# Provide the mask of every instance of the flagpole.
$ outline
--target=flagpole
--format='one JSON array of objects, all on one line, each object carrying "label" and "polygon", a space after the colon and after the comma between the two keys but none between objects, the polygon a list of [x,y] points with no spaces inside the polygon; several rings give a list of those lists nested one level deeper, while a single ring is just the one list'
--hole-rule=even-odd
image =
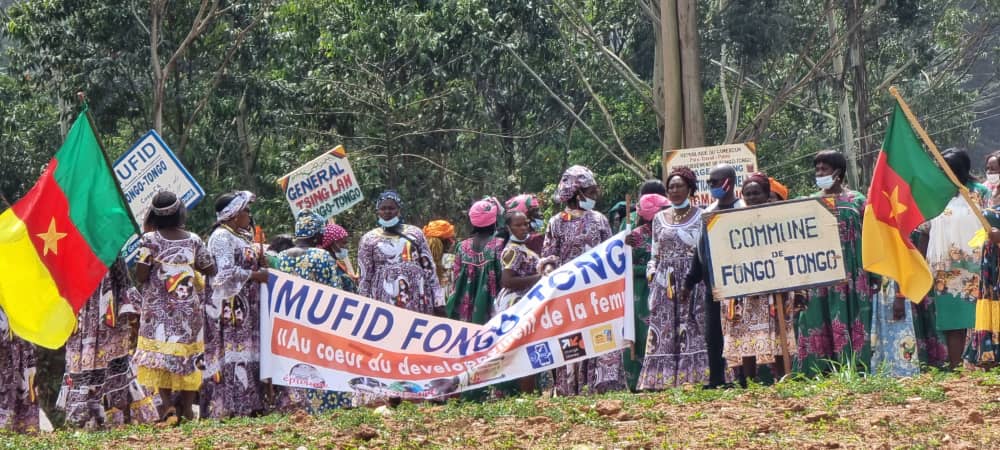
[{"label": "flagpole", "polygon": [[912,127],[927,147],[949,179],[959,190],[959,192],[970,207],[980,222],[985,231],[989,232],[992,228],[977,204],[972,201],[968,188],[959,181],[925,130],[921,125],[895,86],[891,86],[889,89],[890,94],[896,99]]},{"label": "flagpole", "polygon": [[[86,95],[83,91],[79,91],[77,95],[80,102],[84,107],[84,113],[97,142],[107,168],[112,175],[116,189],[123,201],[127,198],[124,194],[117,179],[114,179],[114,169],[112,165],[102,141],[94,120],[92,115],[86,102]],[[128,202],[125,202],[127,216],[129,217],[137,235],[141,236],[142,233],[132,213],[131,209],[127,206]]]}]

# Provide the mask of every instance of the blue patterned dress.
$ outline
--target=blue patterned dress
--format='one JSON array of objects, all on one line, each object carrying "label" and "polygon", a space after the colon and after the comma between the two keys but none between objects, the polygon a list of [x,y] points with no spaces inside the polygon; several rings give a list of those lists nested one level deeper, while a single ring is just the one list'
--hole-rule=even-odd
[{"label": "blue patterned dress", "polygon": [[[300,249],[295,248],[284,251],[278,257],[277,269],[283,272],[290,273],[308,280],[337,288],[342,288],[341,279],[337,273],[337,263],[334,257],[325,250],[316,248]],[[352,406],[352,397],[350,393],[299,388],[282,387],[277,402],[277,408],[286,412],[297,409],[305,409],[311,414],[322,413],[330,410]]]}]

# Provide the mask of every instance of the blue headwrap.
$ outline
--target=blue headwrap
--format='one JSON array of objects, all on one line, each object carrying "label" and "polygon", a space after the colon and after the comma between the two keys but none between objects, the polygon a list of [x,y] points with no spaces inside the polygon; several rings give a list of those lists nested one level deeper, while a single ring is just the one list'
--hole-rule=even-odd
[{"label": "blue headwrap", "polygon": [[378,208],[383,201],[388,200],[393,200],[401,210],[403,206],[403,203],[400,195],[396,191],[392,190],[387,190],[380,194],[376,202],[376,208]]},{"label": "blue headwrap", "polygon": [[325,227],[326,221],[323,217],[309,209],[302,209],[297,215],[295,225],[295,238],[310,238],[323,233]]}]

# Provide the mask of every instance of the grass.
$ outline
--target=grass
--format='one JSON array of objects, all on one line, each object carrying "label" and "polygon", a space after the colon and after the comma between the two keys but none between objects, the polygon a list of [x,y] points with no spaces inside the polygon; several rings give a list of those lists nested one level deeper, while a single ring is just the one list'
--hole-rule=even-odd
[{"label": "grass", "polygon": [[[452,400],[443,405],[403,403],[386,417],[368,408],[332,412],[312,418],[305,424],[296,424],[289,416],[273,415],[263,417],[186,423],[176,429],[163,429],[145,425],[98,432],[63,430],[40,436],[0,434],[0,449],[99,448],[135,447],[244,448],[353,448],[482,447],[481,441],[489,438],[490,448],[565,447],[585,431],[587,438],[608,447],[631,445],[684,448],[692,437],[687,430],[663,424],[677,419],[693,426],[711,426],[720,420],[719,404],[733,412],[721,418],[738,423],[744,415],[751,415],[761,423],[797,424],[794,429],[775,430],[765,426],[719,427],[708,430],[695,441],[710,447],[787,447],[800,439],[822,443],[828,436],[839,435],[847,445],[864,443],[863,433],[873,431],[912,441],[915,448],[940,444],[940,430],[931,424],[947,422],[947,417],[931,415],[929,421],[911,423],[904,418],[891,416],[862,423],[843,417],[864,408],[892,407],[915,402],[930,402],[920,407],[934,410],[933,404],[949,400],[944,384],[960,380],[988,392],[1000,387],[1000,372],[932,372],[913,379],[894,379],[881,374],[867,375],[859,373],[850,365],[837,366],[828,377],[808,379],[801,377],[788,379],[769,387],[751,383],[747,389],[707,390],[685,387],[649,394],[614,393],[583,397],[541,398],[537,396],[524,396],[480,403]],[[627,420],[599,415],[592,406],[600,400],[622,400]],[[544,432],[529,436],[522,425],[526,418],[545,416]],[[1000,412],[1000,400],[985,398],[974,408],[989,416]],[[352,436],[363,425],[378,431],[379,436],[368,443]],[[805,423],[806,415],[827,412],[830,417]],[[778,402],[803,406],[771,408]],[[478,429],[480,434],[462,431]]]}]

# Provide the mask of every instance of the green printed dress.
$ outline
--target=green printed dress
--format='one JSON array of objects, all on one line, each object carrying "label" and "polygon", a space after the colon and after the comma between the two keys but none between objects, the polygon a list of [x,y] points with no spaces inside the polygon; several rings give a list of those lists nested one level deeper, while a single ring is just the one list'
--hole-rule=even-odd
[{"label": "green printed dress", "polygon": [[[649,327],[648,323],[650,312],[648,300],[649,296],[649,285],[646,276],[652,242],[651,224],[646,224],[633,230],[632,235],[642,242],[641,246],[633,247],[632,251],[633,259],[633,290],[634,294],[633,301],[635,332],[635,340],[632,351],[623,351],[623,361],[626,374],[626,381],[630,390],[636,390],[643,363]],[[622,224],[623,230],[627,224]]]},{"label": "green printed dress", "polygon": [[864,195],[856,191],[846,190],[835,197],[835,202],[847,281],[835,286],[810,290],[805,310],[800,313],[796,324],[798,339],[798,351],[793,370],[809,376],[830,371],[832,362],[844,364],[851,363],[863,369],[869,367],[872,352],[869,337],[871,328],[873,291],[878,284],[875,277],[863,270],[861,255],[862,216],[866,199]]}]

